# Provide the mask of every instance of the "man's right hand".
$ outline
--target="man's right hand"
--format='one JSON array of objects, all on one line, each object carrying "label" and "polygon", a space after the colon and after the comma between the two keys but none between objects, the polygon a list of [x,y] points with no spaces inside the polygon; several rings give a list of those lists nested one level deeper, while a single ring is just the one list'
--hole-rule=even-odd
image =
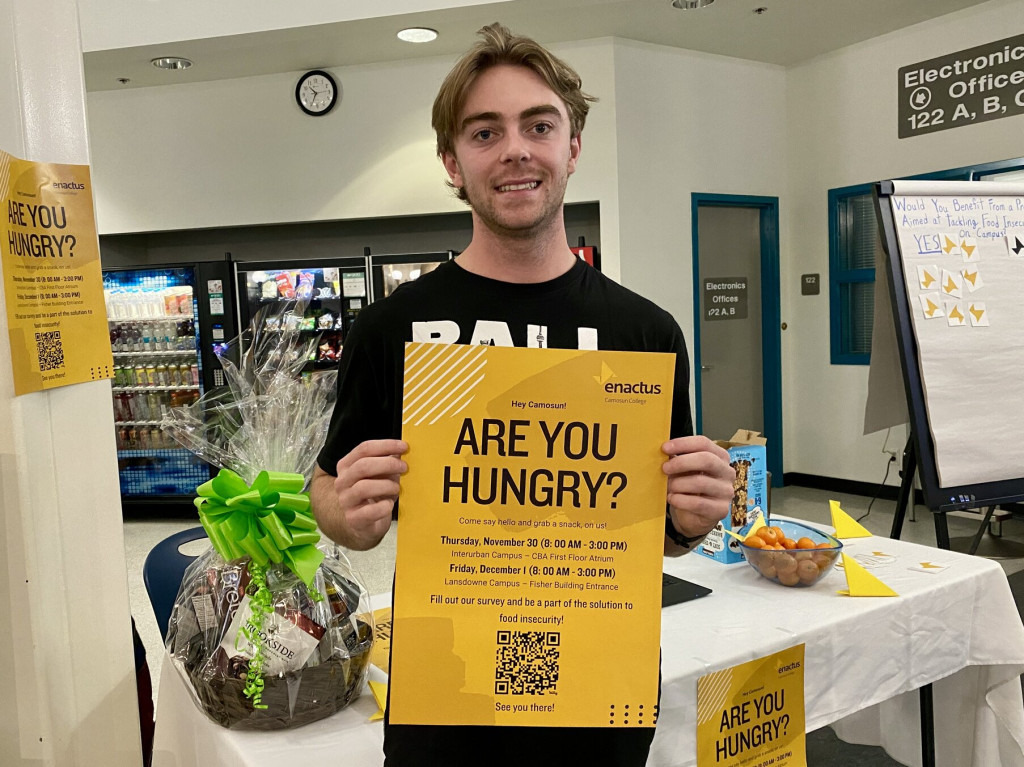
[{"label": "man's right hand", "polygon": [[360,444],[337,463],[335,477],[316,466],[311,486],[311,497],[314,514],[322,531],[334,541],[352,550],[367,550],[377,545],[390,528],[392,512],[400,491],[399,478],[409,469],[402,457],[408,450],[408,445],[403,440],[368,440]]}]

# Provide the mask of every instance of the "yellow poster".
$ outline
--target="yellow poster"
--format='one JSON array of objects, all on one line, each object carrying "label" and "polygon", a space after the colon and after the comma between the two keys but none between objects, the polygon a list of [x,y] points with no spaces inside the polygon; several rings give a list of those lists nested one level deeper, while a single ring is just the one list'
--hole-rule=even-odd
[{"label": "yellow poster", "polygon": [[113,376],[113,363],[108,333],[89,166],[29,162],[0,151],[0,195],[3,201],[3,214],[0,218],[0,251],[15,391],[17,395]]},{"label": "yellow poster", "polygon": [[675,357],[663,354],[420,344],[406,346],[403,437],[410,445],[400,498],[392,645],[390,718],[393,723],[550,726],[653,727],[657,714],[662,566],[666,488],[661,447],[669,435]]},{"label": "yellow poster", "polygon": [[804,645],[800,644],[774,654],[700,677],[697,689],[697,766],[705,767],[806,767],[804,688]]}]

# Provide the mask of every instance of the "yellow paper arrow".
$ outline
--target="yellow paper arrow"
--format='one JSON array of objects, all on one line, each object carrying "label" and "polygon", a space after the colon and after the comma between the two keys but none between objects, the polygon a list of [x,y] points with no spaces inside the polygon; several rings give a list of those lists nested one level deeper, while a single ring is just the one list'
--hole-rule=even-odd
[{"label": "yellow paper arrow", "polygon": [[831,513],[832,524],[836,531],[835,536],[840,539],[863,537],[871,537],[873,534],[861,525],[842,509],[839,502],[834,500],[829,501]]},{"label": "yellow paper arrow", "polygon": [[925,271],[924,274],[924,278],[922,282],[922,287],[926,289],[934,282],[936,278],[932,276],[929,272]]},{"label": "yellow paper arrow", "polygon": [[957,246],[956,242],[952,241],[947,235],[945,238],[945,245],[943,249],[947,255]]},{"label": "yellow paper arrow", "polygon": [[870,573],[852,557],[842,554],[843,569],[847,580],[847,590],[838,591],[839,594],[857,597],[894,597],[899,595],[876,577]]},{"label": "yellow paper arrow", "polygon": [[888,557],[893,556],[884,552],[877,551],[873,551],[872,554],[876,556]]},{"label": "yellow paper arrow", "polygon": [[955,291],[958,287],[950,275],[947,283],[944,287],[944,289],[947,293],[951,293]]},{"label": "yellow paper arrow", "polygon": [[958,307],[954,306],[954,307],[949,313],[949,317],[959,321],[963,321],[964,317],[960,311]]},{"label": "yellow paper arrow", "polygon": [[741,541],[745,541],[749,537],[757,532],[761,528],[766,526],[763,516],[758,516],[746,534],[740,534],[723,528],[723,532]]},{"label": "yellow paper arrow", "polygon": [[967,256],[970,257],[973,253],[977,246],[975,245],[969,245],[965,240],[960,243],[960,246]]},{"label": "yellow paper arrow", "polygon": [[942,566],[938,565],[934,565],[929,562],[924,562],[920,563],[921,568],[934,569],[942,569]]},{"label": "yellow paper arrow", "polygon": [[980,322],[986,310],[978,309],[972,304],[969,309],[970,313],[975,317],[975,321]]},{"label": "yellow paper arrow", "polygon": [[969,281],[972,285],[976,285],[977,271],[971,273],[965,270],[963,273],[964,278]]},{"label": "yellow paper arrow", "polygon": [[937,311],[939,307],[929,299],[926,299],[928,306],[926,313],[929,317],[933,316],[936,311]]},{"label": "yellow paper arrow", "polygon": [[377,721],[383,719],[387,700],[387,690],[388,686],[386,682],[379,682],[370,680],[368,684],[375,700],[378,706],[378,711],[370,717],[369,721]]}]

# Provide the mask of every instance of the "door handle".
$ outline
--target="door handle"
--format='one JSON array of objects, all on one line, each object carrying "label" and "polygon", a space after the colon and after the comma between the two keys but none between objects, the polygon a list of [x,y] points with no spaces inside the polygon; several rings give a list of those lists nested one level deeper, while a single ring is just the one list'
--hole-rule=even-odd
[{"label": "door handle", "polygon": [[714,367],[711,365],[705,365],[703,364],[700,366],[702,371],[705,371],[710,370]]}]

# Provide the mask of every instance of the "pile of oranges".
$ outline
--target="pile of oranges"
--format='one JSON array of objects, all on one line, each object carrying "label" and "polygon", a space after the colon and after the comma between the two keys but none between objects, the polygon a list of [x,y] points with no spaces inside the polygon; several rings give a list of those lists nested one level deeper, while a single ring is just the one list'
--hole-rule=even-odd
[{"label": "pile of oranges", "polygon": [[813,585],[832,565],[840,552],[834,543],[828,542],[817,543],[807,536],[793,541],[779,526],[763,526],[743,542],[745,556],[749,563],[764,577],[786,586]]}]

